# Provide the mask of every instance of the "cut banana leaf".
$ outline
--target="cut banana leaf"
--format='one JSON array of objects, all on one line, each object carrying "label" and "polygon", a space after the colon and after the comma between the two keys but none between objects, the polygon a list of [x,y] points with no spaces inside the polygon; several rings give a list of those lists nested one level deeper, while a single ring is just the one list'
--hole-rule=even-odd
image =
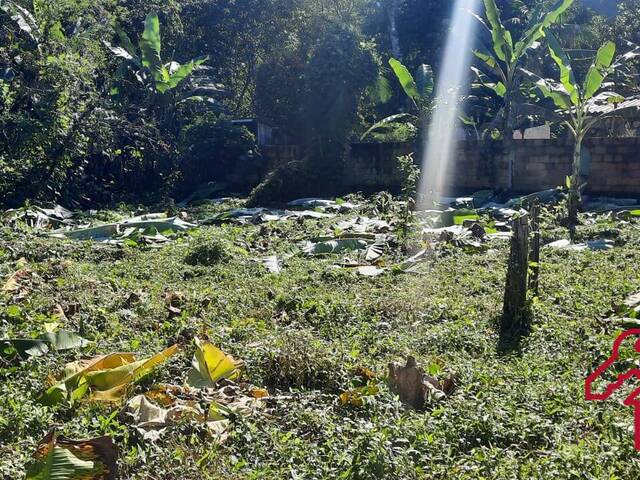
[{"label": "cut banana leaf", "polygon": [[12,339],[0,340],[0,356],[6,348],[13,348],[17,354],[22,357],[29,356],[36,357],[41,356],[47,353],[51,350],[60,351],[85,347],[92,342],[81,337],[77,333],[65,330],[61,330],[54,333],[48,332],[41,335],[35,339]]},{"label": "cut banana leaf", "polygon": [[161,220],[154,219],[146,220],[140,220],[136,218],[117,223],[106,224],[92,227],[73,230],[56,230],[50,235],[59,238],[67,238],[77,240],[88,240],[105,241],[113,239],[117,237],[126,238],[132,235],[139,229],[143,232],[168,234],[186,230],[193,228],[195,225],[184,221],[179,218],[175,217]]},{"label": "cut banana leaf", "polygon": [[194,387],[201,388],[214,387],[219,380],[225,378],[234,378],[238,373],[239,363],[235,361],[232,357],[228,356],[209,342],[195,338],[196,350],[191,369],[188,374],[188,384]]},{"label": "cut banana leaf", "polygon": [[386,244],[381,242],[377,242],[367,247],[365,254],[365,260],[368,262],[373,262],[379,259],[383,255],[385,248]]},{"label": "cut banana leaf", "polygon": [[54,405],[66,401],[73,403],[91,392],[90,400],[112,402],[120,400],[130,387],[136,382],[149,373],[158,365],[164,362],[178,351],[179,346],[175,345],[145,360],[136,361],[134,355],[130,353],[114,353],[98,357],[88,362],[75,362],[67,365],[63,379],[45,391],[40,397],[40,401],[47,405]]},{"label": "cut banana leaf", "polygon": [[277,274],[281,273],[282,269],[278,257],[274,255],[263,257],[259,260],[265,268],[271,273]]},{"label": "cut banana leaf", "polygon": [[320,255],[346,252],[366,249],[368,245],[367,241],[360,239],[336,239],[332,240],[324,241],[316,243],[312,242],[307,242],[302,249],[305,254],[312,255]]},{"label": "cut banana leaf", "polygon": [[37,339],[6,339],[4,340],[0,340],[0,357],[6,357],[13,358],[16,354],[22,357],[30,356],[31,357],[38,357],[47,354],[49,351],[49,346],[47,342]]},{"label": "cut banana leaf", "polygon": [[60,330],[54,333],[48,332],[40,335],[40,339],[50,344],[53,350],[62,351],[77,348],[82,348],[92,343],[92,342],[71,331],[65,330]]},{"label": "cut banana leaf", "polygon": [[172,356],[178,351],[178,346],[174,345],[161,352],[145,360],[141,360],[109,371],[97,372],[91,372],[88,377],[93,392],[90,399],[97,401],[115,402],[121,399],[132,385],[151,372],[157,366],[164,362]]},{"label": "cut banana leaf", "polygon": [[53,405],[64,402],[66,400],[72,403],[78,400],[84,396],[88,390],[89,386],[86,375],[93,371],[116,368],[133,362],[135,359],[134,355],[130,353],[113,353],[94,358],[88,361],[74,362],[67,364],[64,371],[62,380],[58,383],[54,385],[41,394],[40,401],[46,405]]},{"label": "cut banana leaf", "polygon": [[51,432],[39,444],[33,462],[27,471],[26,480],[115,480],[117,473],[117,462],[118,453],[115,445],[111,438],[106,436],[87,440],[72,440]]}]

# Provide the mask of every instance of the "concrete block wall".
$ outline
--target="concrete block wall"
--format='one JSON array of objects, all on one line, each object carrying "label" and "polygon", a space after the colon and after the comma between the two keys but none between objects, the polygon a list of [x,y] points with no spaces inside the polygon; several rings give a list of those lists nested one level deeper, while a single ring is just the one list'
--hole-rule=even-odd
[{"label": "concrete block wall", "polygon": [[[594,194],[640,196],[640,138],[631,137],[627,138],[591,138],[584,142],[591,155],[587,191]],[[514,145],[514,183],[512,190],[520,192],[535,191],[564,185],[566,176],[571,172],[573,149],[572,139],[547,139],[515,140]],[[459,143],[456,157],[445,181],[445,189],[456,190],[479,190],[487,188],[507,189],[509,185],[509,157],[501,142],[486,142],[464,141]],[[345,164],[344,187],[348,190],[378,191],[383,189],[398,190],[401,183],[401,175],[397,168],[397,157],[416,151],[415,145],[408,143],[375,144],[371,143],[353,143]],[[271,166],[276,166],[298,158],[302,149],[296,146],[272,146],[263,151]],[[419,152],[413,155],[419,161]]]},{"label": "concrete block wall", "polygon": [[[618,195],[640,195],[640,138],[593,138],[585,140],[584,146],[591,155],[591,162],[587,172],[587,190],[592,193]],[[529,191],[551,188],[560,185],[564,185],[566,176],[570,174],[573,157],[573,142],[569,139],[553,139],[549,140],[526,140],[516,142],[515,181],[514,190]]]}]

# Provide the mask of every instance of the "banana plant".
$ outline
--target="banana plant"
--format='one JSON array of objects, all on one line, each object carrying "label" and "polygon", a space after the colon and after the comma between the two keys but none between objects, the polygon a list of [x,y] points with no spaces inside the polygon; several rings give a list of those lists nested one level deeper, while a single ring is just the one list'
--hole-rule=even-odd
[{"label": "banana plant", "polygon": [[576,225],[581,190],[584,186],[581,182],[582,162],[585,157],[583,142],[590,130],[602,120],[625,109],[640,108],[640,97],[627,98],[612,90],[618,86],[614,83],[604,81],[630,60],[640,56],[640,47],[635,46],[627,53],[614,60],[616,52],[616,44],[610,41],[600,47],[582,83],[577,83],[571,60],[555,36],[549,33],[546,38],[550,55],[559,68],[559,81],[543,78],[525,69],[521,70],[534,84],[540,96],[551,99],[556,108],[555,114],[560,117],[575,139],[571,177],[567,181],[569,190],[568,209],[568,220],[570,228]]},{"label": "banana plant", "polygon": [[[361,140],[363,140],[374,131],[400,123],[404,122],[417,123],[426,116],[429,112],[433,98],[434,86],[434,78],[431,66],[424,64],[420,65],[416,72],[416,78],[411,74],[407,67],[395,58],[390,58],[389,64],[403,91],[410,101],[415,110],[415,114],[409,113],[400,113],[389,116],[377,122],[362,135]],[[388,100],[391,96],[390,86],[387,81],[379,82],[376,88],[384,90],[378,94],[380,98]]]},{"label": "banana plant", "polygon": [[481,70],[474,67],[473,71],[481,85],[491,90],[496,96],[502,100],[502,107],[496,116],[494,123],[499,126],[502,132],[510,154],[509,165],[510,171],[509,178],[512,185],[513,179],[514,150],[510,146],[518,112],[516,108],[521,82],[521,76],[519,70],[528,52],[533,49],[537,49],[548,28],[559,20],[561,15],[572,5],[574,0],[557,0],[549,9],[545,9],[545,2],[538,2],[538,6],[530,13],[531,21],[519,40],[514,42],[513,35],[503,24],[500,17],[500,11],[497,6],[495,0],[484,0],[486,21],[478,15],[474,15],[492,36],[492,49],[479,48],[472,52],[480,61]]},{"label": "banana plant", "polygon": [[521,39],[514,44],[512,33],[506,29],[500,19],[500,12],[494,0],[484,0],[487,22],[479,16],[474,15],[491,34],[493,45],[493,52],[485,49],[474,50],[474,55],[480,60],[484,71],[476,68],[472,69],[480,83],[494,91],[496,95],[504,99],[504,105],[501,117],[508,128],[510,120],[509,115],[511,97],[519,84],[519,68],[528,51],[539,47],[539,40],[545,36],[546,29],[558,21],[560,17],[572,4],[574,0],[559,0],[546,12],[542,1],[531,15],[533,20],[523,34]]},{"label": "banana plant", "polygon": [[[104,43],[112,53],[124,60],[135,69],[136,78],[144,84],[150,76],[153,89],[162,94],[174,89],[201,67],[203,63],[207,61],[208,57],[197,57],[183,64],[174,61],[165,63],[161,56],[161,44],[160,23],[157,13],[149,13],[146,18],[144,30],[139,40],[137,48],[123,30],[118,27],[117,32],[120,45],[113,45],[107,42]],[[199,93],[206,93],[212,96],[223,94],[224,90],[218,85],[211,85],[204,87],[198,87]],[[193,99],[194,95],[186,96],[181,100]]]}]

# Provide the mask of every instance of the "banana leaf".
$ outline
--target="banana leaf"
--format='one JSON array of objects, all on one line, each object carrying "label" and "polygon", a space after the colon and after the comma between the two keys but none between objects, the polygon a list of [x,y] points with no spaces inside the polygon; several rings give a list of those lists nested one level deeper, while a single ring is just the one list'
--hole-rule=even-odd
[{"label": "banana leaf", "polygon": [[390,58],[389,64],[400,83],[406,95],[415,101],[420,100],[420,93],[412,75],[406,67],[399,61],[394,58]]},{"label": "banana leaf", "polygon": [[41,394],[39,400],[46,405],[54,405],[66,401],[72,403],[84,397],[87,393],[91,392],[90,400],[112,402],[120,399],[126,392],[129,387],[146,375],[158,365],[164,362],[178,351],[179,346],[175,345],[145,360],[136,361],[134,355],[130,353],[113,353],[97,357],[88,361],[70,363],[65,368],[63,379]]},{"label": "banana leaf", "polygon": [[139,43],[142,65],[149,69],[155,81],[161,83],[169,80],[169,73],[163,64],[161,58],[161,43],[159,18],[157,13],[149,13],[145,20],[145,27]]},{"label": "banana leaf", "polygon": [[195,338],[196,350],[192,363],[192,367],[188,373],[187,383],[192,386],[199,388],[214,387],[219,380],[226,378],[234,378],[238,375],[240,363],[235,361],[232,357],[228,356],[209,342]]},{"label": "banana leaf", "polygon": [[546,35],[550,53],[552,58],[558,66],[560,70],[560,81],[569,95],[572,103],[576,106],[580,104],[580,94],[578,85],[575,78],[570,59],[562,47],[557,39],[551,32]]},{"label": "banana leaf", "polygon": [[31,339],[8,339],[0,340],[0,355],[2,355],[2,351],[8,348],[14,350],[21,357],[27,356],[36,357],[47,354],[50,350],[59,351],[85,347],[92,342],[83,338],[75,332],[65,330],[61,330],[54,333],[48,332],[41,335],[37,338]]},{"label": "banana leaf", "polygon": [[510,32],[505,28],[500,19],[499,10],[494,0],[484,0],[485,10],[487,18],[491,27],[491,32],[493,44],[493,50],[499,59],[507,63],[511,63],[513,56],[513,42]]},{"label": "banana leaf", "polygon": [[322,255],[340,253],[351,251],[363,250],[368,247],[368,242],[364,240],[355,238],[351,239],[336,239],[318,242],[316,243],[312,242],[308,242],[303,246],[302,251],[309,255]]},{"label": "banana leaf", "polygon": [[615,43],[611,42],[606,42],[598,51],[595,59],[589,70],[585,79],[583,90],[584,90],[584,99],[588,100],[594,96],[596,92],[600,89],[608,73],[614,58],[616,47]]},{"label": "banana leaf", "polygon": [[112,439],[107,436],[86,440],[72,440],[62,436],[58,436],[55,432],[51,432],[40,441],[32,463],[27,470],[26,475],[27,480],[115,480],[117,476],[117,463],[118,451]]},{"label": "banana leaf", "polygon": [[51,232],[51,236],[57,238],[67,238],[75,240],[84,240],[107,241],[111,240],[119,236],[126,239],[127,231],[131,235],[137,228],[144,232],[153,230],[157,233],[174,233],[187,230],[196,226],[184,221],[177,217],[172,218],[160,219],[138,220],[137,218],[125,220],[121,222],[101,225],[73,230],[66,230],[62,229]]},{"label": "banana leaf", "polygon": [[388,126],[395,123],[399,120],[407,120],[412,119],[417,120],[417,117],[411,114],[405,113],[400,113],[389,116],[377,122],[372,126],[361,136],[360,140],[363,140],[374,131],[386,126]]}]

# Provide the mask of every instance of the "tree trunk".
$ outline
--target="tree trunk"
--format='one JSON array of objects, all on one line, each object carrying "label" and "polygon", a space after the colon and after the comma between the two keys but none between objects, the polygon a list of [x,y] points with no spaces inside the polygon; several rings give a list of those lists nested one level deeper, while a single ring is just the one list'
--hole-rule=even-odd
[{"label": "tree trunk", "polygon": [[529,263],[529,215],[527,214],[513,220],[513,228],[511,242],[511,248],[508,265],[504,297],[502,323],[503,329],[513,329],[521,326],[526,312],[527,290],[527,282]]},{"label": "tree trunk", "polygon": [[537,297],[539,290],[540,253],[541,239],[539,216],[540,212],[540,205],[536,202],[531,206],[530,213],[531,218],[532,242],[530,257],[530,261],[532,262],[530,282],[530,288]]},{"label": "tree trunk", "polygon": [[575,142],[572,169],[572,175],[570,180],[568,200],[568,223],[572,236],[573,236],[575,228],[578,222],[578,209],[580,202],[580,183],[581,161],[582,139],[579,135]]},{"label": "tree trunk", "polygon": [[508,168],[508,183],[507,187],[511,191],[514,187],[515,171],[515,161],[516,157],[515,152],[514,137],[514,132],[511,118],[511,107],[512,97],[510,91],[505,94],[504,116],[505,115],[503,132],[504,138],[504,150],[507,154]]}]

